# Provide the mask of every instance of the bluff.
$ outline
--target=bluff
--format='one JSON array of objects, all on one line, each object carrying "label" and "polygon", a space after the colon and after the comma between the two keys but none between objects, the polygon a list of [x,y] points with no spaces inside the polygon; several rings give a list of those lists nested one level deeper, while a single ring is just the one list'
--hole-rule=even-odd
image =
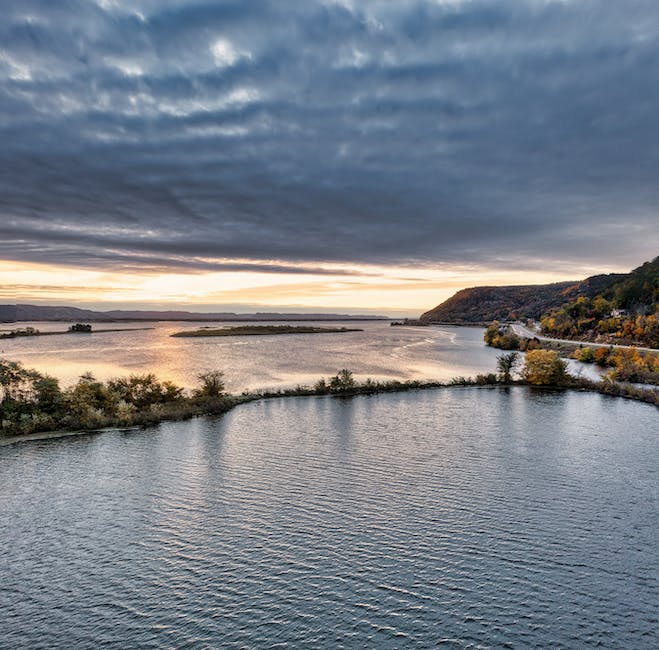
[{"label": "bluff", "polygon": [[446,301],[421,315],[420,319],[425,322],[466,323],[489,322],[493,320],[515,320],[521,318],[532,318],[537,319],[550,310],[581,296],[592,297],[608,290],[618,282],[627,278],[627,274],[595,275],[581,281],[570,281],[540,285],[482,286],[464,289],[459,291]]}]

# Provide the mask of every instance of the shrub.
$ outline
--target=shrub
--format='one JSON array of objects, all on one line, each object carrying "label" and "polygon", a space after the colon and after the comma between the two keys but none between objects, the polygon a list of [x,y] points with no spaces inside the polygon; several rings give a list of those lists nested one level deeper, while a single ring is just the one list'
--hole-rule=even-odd
[{"label": "shrub", "polygon": [[474,381],[478,385],[490,385],[498,383],[497,375],[493,373],[486,374],[477,374]]},{"label": "shrub", "polygon": [[330,379],[329,384],[329,390],[332,392],[344,392],[349,391],[355,388],[356,383],[352,372],[346,369],[341,369],[339,373]]},{"label": "shrub", "polygon": [[91,373],[86,373],[81,376],[76,384],[65,392],[64,397],[68,409],[75,415],[79,416],[82,420],[89,419],[89,409],[110,415],[114,415],[118,403],[120,399],[118,395],[102,383],[97,381]]},{"label": "shrub", "polygon": [[222,371],[214,370],[198,375],[198,378],[202,385],[193,391],[194,396],[198,398],[218,398],[224,395],[225,388],[224,375]]},{"label": "shrub", "polygon": [[613,349],[611,348],[599,348],[594,352],[595,363],[600,366],[605,367],[609,364],[609,357]]},{"label": "shrub", "polygon": [[108,389],[114,393],[118,399],[134,406],[138,409],[148,407],[153,404],[159,404],[176,401],[182,397],[183,389],[168,381],[160,382],[152,372],[144,375],[131,375],[126,378],[115,379],[108,382]]}]

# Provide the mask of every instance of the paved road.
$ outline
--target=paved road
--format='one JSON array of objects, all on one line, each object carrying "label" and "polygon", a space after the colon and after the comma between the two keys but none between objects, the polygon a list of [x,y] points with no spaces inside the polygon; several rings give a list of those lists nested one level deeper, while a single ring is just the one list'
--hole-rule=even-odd
[{"label": "paved road", "polygon": [[536,338],[541,341],[555,342],[573,344],[582,344],[587,347],[606,348],[612,347],[615,349],[635,349],[641,351],[657,352],[656,349],[644,347],[624,345],[612,344],[594,343],[586,341],[579,341],[553,338],[544,336],[528,328],[520,323],[512,323],[510,326],[514,334],[523,338]]}]

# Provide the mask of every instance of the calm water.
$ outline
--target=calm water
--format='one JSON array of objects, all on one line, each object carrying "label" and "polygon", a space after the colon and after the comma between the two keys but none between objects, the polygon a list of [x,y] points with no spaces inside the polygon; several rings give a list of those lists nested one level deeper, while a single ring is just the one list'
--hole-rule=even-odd
[{"label": "calm water", "polygon": [[[216,338],[171,338],[169,334],[186,329],[195,329],[209,323],[156,323],[152,330],[88,335],[74,335],[6,340],[0,341],[0,357],[12,359],[56,376],[66,385],[75,382],[80,374],[90,370],[101,379],[149,371],[187,387],[197,384],[197,374],[218,368],[225,372],[228,389],[237,392],[250,389],[312,384],[321,376],[331,376],[344,367],[352,370],[360,380],[369,377],[381,379],[432,379],[447,380],[460,375],[467,376],[494,371],[499,350],[486,347],[483,342],[483,329],[459,327],[391,327],[388,322],[340,323],[340,325],[362,328],[362,332],[335,334]],[[34,323],[41,331],[66,329],[67,325],[60,323]],[[594,367],[571,362],[588,376],[594,374]]]},{"label": "calm water", "polygon": [[220,418],[168,424],[143,431],[110,433],[0,447],[0,647],[89,648],[321,648],[488,647],[535,648],[657,648],[659,588],[657,411],[651,406],[591,394],[471,388],[345,399],[327,398],[276,400],[245,405]]}]

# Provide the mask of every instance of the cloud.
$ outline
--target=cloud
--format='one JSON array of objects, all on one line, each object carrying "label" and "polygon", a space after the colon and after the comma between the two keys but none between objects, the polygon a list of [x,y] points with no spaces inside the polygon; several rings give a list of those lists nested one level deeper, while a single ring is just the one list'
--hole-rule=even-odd
[{"label": "cloud", "polygon": [[226,264],[269,265],[271,272],[334,262],[423,265],[456,262],[533,267],[539,258],[561,264],[582,261],[627,267],[657,254],[659,195],[659,83],[659,8],[654,0],[631,0],[627,2],[522,0],[395,3],[373,0],[358,3],[309,1],[197,2],[142,0],[84,1],[4,0],[0,40],[0,258],[109,268],[113,266],[219,268]]}]

